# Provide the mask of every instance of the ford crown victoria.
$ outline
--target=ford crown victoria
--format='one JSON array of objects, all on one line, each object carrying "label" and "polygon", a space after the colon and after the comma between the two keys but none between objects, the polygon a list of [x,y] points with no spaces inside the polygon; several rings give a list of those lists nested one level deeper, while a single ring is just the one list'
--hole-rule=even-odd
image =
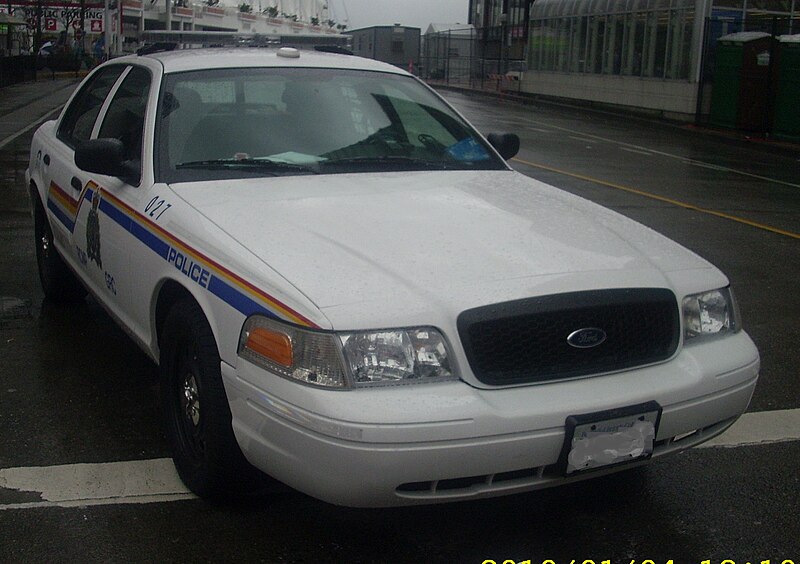
[{"label": "ford crown victoria", "polygon": [[711,264],[662,236],[615,213],[513,171],[505,162],[518,151],[519,139],[511,134],[481,135],[436,93],[401,69],[350,55],[283,49],[182,50],[116,59],[96,68],[78,88],[57,119],[43,124],[33,137],[28,170],[40,280],[48,300],[77,300],[91,294],[159,366],[164,413],[176,468],[189,488],[203,497],[223,497],[248,486],[253,467],[319,499],[348,506],[386,506],[460,500],[532,490],[610,473],[695,445],[725,430],[746,410],[758,377],[759,357],[741,322],[728,279]]}]

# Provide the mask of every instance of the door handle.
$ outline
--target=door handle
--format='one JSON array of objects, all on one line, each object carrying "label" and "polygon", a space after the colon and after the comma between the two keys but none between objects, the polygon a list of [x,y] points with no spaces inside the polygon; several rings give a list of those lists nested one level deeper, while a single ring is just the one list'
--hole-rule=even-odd
[{"label": "door handle", "polygon": [[43,159],[44,163],[44,164],[49,166],[50,162],[50,159],[49,154],[45,154]]},{"label": "door handle", "polygon": [[80,191],[82,190],[82,184],[79,178],[75,176],[73,176],[71,180],[71,185],[75,190]]}]

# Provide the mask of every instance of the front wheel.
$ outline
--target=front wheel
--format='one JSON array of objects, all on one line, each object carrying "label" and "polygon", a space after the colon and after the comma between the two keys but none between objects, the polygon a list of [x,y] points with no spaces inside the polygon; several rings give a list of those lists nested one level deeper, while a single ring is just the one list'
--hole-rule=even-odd
[{"label": "front wheel", "polygon": [[42,204],[37,204],[34,216],[34,234],[36,250],[37,267],[42,288],[46,297],[54,302],[63,303],[77,302],[83,299],[87,292],[60,256],[54,245],[53,233]]},{"label": "front wheel", "polygon": [[192,300],[186,299],[174,305],[168,314],[162,331],[160,361],[162,405],[174,462],[179,475],[188,488],[201,497],[220,500],[232,494],[242,493],[251,488],[255,470],[248,464],[240,450],[231,426],[232,418],[220,371],[220,357],[210,325],[198,304]]}]

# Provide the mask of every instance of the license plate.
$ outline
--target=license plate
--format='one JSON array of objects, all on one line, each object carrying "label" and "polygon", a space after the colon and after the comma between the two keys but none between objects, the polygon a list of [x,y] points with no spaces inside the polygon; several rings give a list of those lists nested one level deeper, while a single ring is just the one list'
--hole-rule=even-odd
[{"label": "license plate", "polygon": [[612,410],[568,417],[566,421],[566,438],[562,453],[562,466],[566,475],[570,475],[591,470],[651,458],[662,409],[655,401],[643,404]]}]

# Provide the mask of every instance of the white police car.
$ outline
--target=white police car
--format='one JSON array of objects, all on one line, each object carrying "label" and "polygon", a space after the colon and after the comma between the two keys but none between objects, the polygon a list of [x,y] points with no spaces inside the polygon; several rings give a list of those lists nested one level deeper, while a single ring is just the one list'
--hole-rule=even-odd
[{"label": "white police car", "polygon": [[46,123],[34,134],[29,172],[41,285],[49,299],[74,300],[89,291],[160,366],[163,401],[176,468],[191,490],[211,498],[244,487],[253,466],[306,493],[339,505],[384,506],[459,500],[531,490],[608,473],[697,444],[723,431],[746,409],[756,383],[760,357],[741,324],[725,275],[692,253],[624,217],[512,171],[504,161],[519,149],[514,135],[482,136],[430,89],[401,69],[359,57],[285,49],[185,50],[116,59],[98,67],[82,83],[57,120]]}]

